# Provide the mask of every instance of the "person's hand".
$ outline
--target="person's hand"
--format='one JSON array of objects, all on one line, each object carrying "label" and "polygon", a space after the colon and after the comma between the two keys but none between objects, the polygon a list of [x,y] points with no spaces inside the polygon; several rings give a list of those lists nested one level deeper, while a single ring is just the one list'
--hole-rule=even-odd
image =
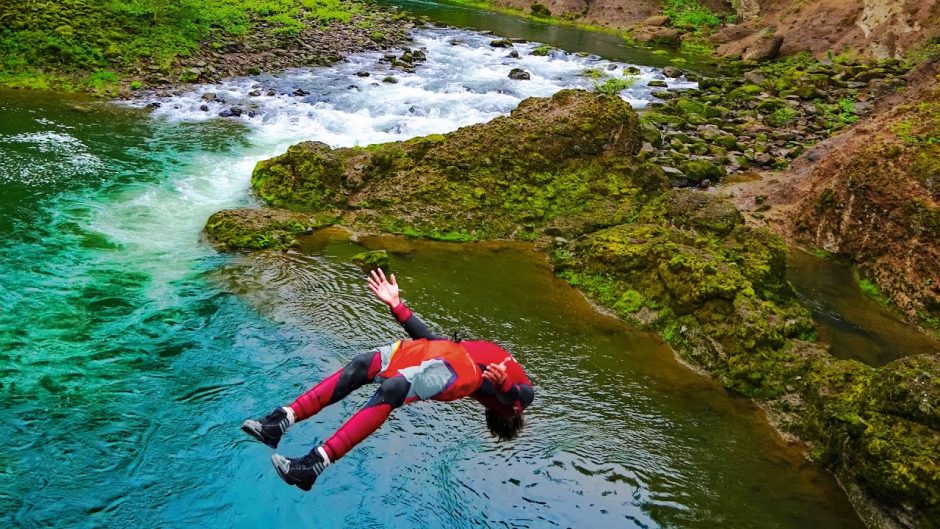
[{"label": "person's hand", "polygon": [[501,388],[508,375],[507,372],[506,363],[512,358],[508,357],[501,362],[488,364],[482,374],[483,378],[490,381],[497,389]]},{"label": "person's hand", "polygon": [[381,268],[370,270],[371,277],[367,278],[368,286],[376,296],[380,300],[391,308],[394,308],[400,304],[399,289],[394,273],[390,275],[390,281],[386,279],[385,275]]}]

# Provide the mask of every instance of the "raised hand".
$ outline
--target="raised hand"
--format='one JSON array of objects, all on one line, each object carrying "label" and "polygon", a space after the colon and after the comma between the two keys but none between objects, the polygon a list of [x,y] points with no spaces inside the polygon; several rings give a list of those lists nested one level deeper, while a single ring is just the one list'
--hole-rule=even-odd
[{"label": "raised hand", "polygon": [[399,289],[394,273],[390,275],[390,281],[386,279],[382,268],[377,268],[370,271],[370,276],[367,280],[369,288],[376,296],[380,300],[391,308],[394,308],[400,304]]},{"label": "raised hand", "polygon": [[489,380],[497,389],[501,388],[507,376],[506,364],[512,357],[508,357],[499,363],[492,363],[486,366],[486,369],[483,371],[482,375],[485,380]]}]

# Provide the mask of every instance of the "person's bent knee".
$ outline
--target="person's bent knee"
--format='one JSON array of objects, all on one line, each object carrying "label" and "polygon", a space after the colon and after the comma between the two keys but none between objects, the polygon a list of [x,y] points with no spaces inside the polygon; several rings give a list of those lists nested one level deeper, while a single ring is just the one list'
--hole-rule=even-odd
[{"label": "person's bent knee", "polygon": [[411,383],[401,375],[384,380],[381,384],[378,390],[368,405],[383,404],[388,404],[394,408],[402,406],[407,397]]}]

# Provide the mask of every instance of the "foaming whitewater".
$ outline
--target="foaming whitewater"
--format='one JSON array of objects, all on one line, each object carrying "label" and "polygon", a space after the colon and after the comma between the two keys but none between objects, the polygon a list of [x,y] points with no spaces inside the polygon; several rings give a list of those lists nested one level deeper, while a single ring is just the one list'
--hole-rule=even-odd
[{"label": "foaming whitewater", "polygon": [[0,183],[16,182],[31,186],[42,185],[61,180],[67,180],[77,175],[100,171],[103,166],[100,159],[88,151],[87,147],[79,140],[48,119],[41,118],[36,120],[40,125],[56,127],[52,130],[4,136],[0,134],[0,148],[4,145],[13,147],[0,165]]},{"label": "foaming whitewater", "polygon": [[[405,72],[382,60],[384,53],[375,52],[354,55],[331,67],[289,70],[281,74],[232,79],[219,85],[205,85],[180,96],[157,100],[161,105],[153,115],[170,119],[196,121],[214,119],[225,109],[238,105],[247,111],[238,119],[255,128],[258,142],[275,144],[308,139],[322,141],[336,147],[395,141],[435,133],[445,133],[467,125],[483,122],[509,112],[524,98],[549,96],[564,88],[590,89],[607,79],[623,77],[627,67],[639,68],[634,85],[620,95],[635,108],[644,108],[651,98],[650,79],[665,80],[675,89],[694,88],[696,84],[683,78],[666,80],[658,69],[608,61],[596,56],[586,56],[554,50],[545,56],[530,55],[539,43],[517,43],[513,49],[520,54],[518,59],[509,57],[510,50],[488,45],[494,37],[456,29],[424,29],[416,32],[411,49],[425,50],[427,61],[418,63],[415,73]],[[507,75],[516,67],[530,73],[530,80],[510,80]],[[206,102],[201,97],[210,91],[216,95],[216,101]],[[382,82],[389,75],[398,82]],[[137,104],[144,105],[155,100],[145,100]],[[356,74],[369,73],[368,78]]]}]

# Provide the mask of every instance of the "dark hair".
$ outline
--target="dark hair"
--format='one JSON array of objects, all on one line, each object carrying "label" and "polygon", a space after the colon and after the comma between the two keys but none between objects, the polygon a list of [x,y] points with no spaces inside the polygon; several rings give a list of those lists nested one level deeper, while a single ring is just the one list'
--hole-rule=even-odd
[{"label": "dark hair", "polygon": [[492,409],[487,408],[485,411],[486,424],[490,432],[501,441],[510,441],[517,437],[525,423],[522,411],[514,410],[513,415],[504,415]]}]

